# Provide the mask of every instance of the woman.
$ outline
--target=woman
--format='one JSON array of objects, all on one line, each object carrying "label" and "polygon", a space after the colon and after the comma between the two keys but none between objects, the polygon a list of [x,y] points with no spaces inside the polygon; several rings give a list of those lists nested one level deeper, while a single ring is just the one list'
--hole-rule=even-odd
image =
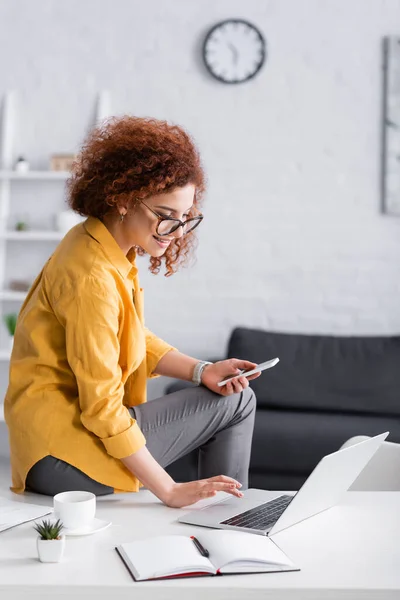
[{"label": "woman", "polygon": [[[189,136],[181,128],[157,120],[126,117],[109,121],[104,127],[94,130],[84,145],[68,185],[70,207],[88,219],[67,234],[36,279],[20,311],[10,366],[10,380],[5,402],[5,414],[10,439],[13,491],[29,490],[48,495],[75,489],[91,491],[98,495],[122,491],[137,491],[142,483],[167,505],[180,508],[222,490],[240,498],[242,484],[246,487],[256,401],[245,377],[238,377],[221,388],[216,385],[228,375],[255,366],[249,361],[234,359],[208,364],[181,353],[146,329],[143,318],[143,292],[139,284],[135,255],[150,255],[150,271],[156,275],[164,262],[167,276],[172,275],[192,251],[195,229],[203,220],[198,208],[204,191],[204,178],[199,156]],[[163,375],[203,384],[145,404],[146,400],[146,378]],[[199,481],[176,483],[163,468],[194,449],[199,448]]]}]

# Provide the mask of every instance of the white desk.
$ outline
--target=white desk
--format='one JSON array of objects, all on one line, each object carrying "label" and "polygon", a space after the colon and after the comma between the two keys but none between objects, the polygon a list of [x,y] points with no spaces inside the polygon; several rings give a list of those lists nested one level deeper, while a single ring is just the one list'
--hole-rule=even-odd
[{"label": "white desk", "polygon": [[[365,492],[348,493],[343,504],[276,535],[274,539],[300,568],[300,572],[273,574],[231,576],[135,583],[114,549],[119,543],[162,533],[193,533],[197,528],[175,522],[180,511],[163,506],[147,490],[135,494],[119,495],[98,501],[97,516],[112,521],[113,525],[106,530],[91,536],[67,539],[64,561],[56,564],[43,564],[38,561],[36,551],[36,535],[30,522],[0,534],[0,599],[8,600],[60,598],[78,600],[99,599],[162,600],[201,599],[253,600],[257,598],[280,600],[400,599],[400,492],[369,493]],[[51,499],[28,494],[19,500],[51,505]],[[4,478],[0,482],[0,495],[16,498],[7,488]]]}]

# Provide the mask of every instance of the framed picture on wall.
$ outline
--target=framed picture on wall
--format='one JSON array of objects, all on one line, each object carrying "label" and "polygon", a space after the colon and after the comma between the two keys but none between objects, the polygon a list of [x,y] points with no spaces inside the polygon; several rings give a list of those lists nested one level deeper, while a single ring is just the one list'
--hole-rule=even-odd
[{"label": "framed picture on wall", "polygon": [[384,213],[400,216],[400,36],[389,36],[384,38],[384,48],[383,91],[383,133],[382,138],[383,142],[382,155],[382,209]]}]

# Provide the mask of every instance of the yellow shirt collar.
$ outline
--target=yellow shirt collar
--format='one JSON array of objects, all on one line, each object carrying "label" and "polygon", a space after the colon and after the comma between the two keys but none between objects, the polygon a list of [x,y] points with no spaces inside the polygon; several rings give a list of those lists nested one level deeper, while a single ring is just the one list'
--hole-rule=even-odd
[{"label": "yellow shirt collar", "polygon": [[131,249],[128,254],[129,259],[124,253],[112,235],[103,223],[98,219],[94,217],[89,217],[83,224],[88,234],[96,240],[101,245],[110,261],[124,278],[131,277],[137,274],[137,269],[135,263],[135,259],[136,255],[135,251]]}]

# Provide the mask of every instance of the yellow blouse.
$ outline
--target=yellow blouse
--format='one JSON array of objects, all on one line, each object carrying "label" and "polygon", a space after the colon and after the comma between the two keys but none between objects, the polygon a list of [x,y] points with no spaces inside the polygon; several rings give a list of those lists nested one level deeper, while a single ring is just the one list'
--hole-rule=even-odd
[{"label": "yellow blouse", "polygon": [[47,455],[66,461],[99,482],[112,487],[117,491],[138,491],[139,483],[119,459],[134,453],[145,444],[144,436],[126,408],[146,402],[146,383],[159,361],[172,347],[145,328],[143,314],[143,292],[139,284],[134,252],[126,256],[110,233],[100,220],[91,217],[75,227],[66,235],[33,284],[18,317],[10,366],[10,378],[4,406],[11,451],[12,491],[23,492],[28,471],[38,461]]}]

